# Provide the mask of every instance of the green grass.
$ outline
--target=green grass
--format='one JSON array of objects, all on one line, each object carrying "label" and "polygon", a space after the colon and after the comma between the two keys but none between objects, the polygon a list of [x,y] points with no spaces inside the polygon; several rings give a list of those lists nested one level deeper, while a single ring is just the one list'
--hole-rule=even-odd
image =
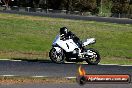
[{"label": "green grass", "polygon": [[[96,38],[97,42],[95,45],[89,46],[95,48],[100,52],[102,59],[102,63],[112,63],[114,64],[116,60],[119,61],[119,64],[127,64],[127,63],[132,64],[132,25],[117,24],[101,22],[74,20],[70,20],[53,18],[43,17],[27,16],[10,14],[6,14],[0,13],[0,58],[29,58],[30,56],[30,59],[35,58],[39,58],[43,59],[44,57],[43,53],[45,52],[49,52],[50,48],[51,50],[51,45],[54,38],[58,33],[59,32],[59,28],[65,26],[67,27],[79,37],[83,40],[87,38],[94,37]],[[111,62],[113,58],[116,58]],[[124,62],[122,63],[122,57]],[[18,54],[23,54],[21,55]],[[38,56],[41,55],[40,57]]]}]

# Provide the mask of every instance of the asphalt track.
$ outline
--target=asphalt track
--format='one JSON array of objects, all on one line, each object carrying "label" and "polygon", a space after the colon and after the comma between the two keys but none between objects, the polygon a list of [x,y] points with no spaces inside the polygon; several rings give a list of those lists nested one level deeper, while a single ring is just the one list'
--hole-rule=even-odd
[{"label": "asphalt track", "polygon": [[[81,65],[73,63],[57,64],[53,63],[49,61],[50,62],[46,61],[39,61],[35,62],[27,61],[0,61],[0,75],[8,75],[25,76],[38,76],[59,77],[75,77],[78,71],[78,67]],[[82,64],[82,67],[85,69],[87,74],[128,74],[132,75],[132,66],[126,66],[110,65],[92,65]]]},{"label": "asphalt track", "polygon": [[80,84],[74,83],[76,84],[20,84],[6,85],[0,85],[0,88],[132,88],[132,84],[87,84],[83,86],[78,85]]},{"label": "asphalt track", "polygon": [[[76,76],[77,72],[78,72],[78,68],[80,65],[81,64],[70,63],[60,64],[56,64],[49,61],[34,61],[36,62],[30,61],[0,61],[0,75],[7,75],[24,76],[34,76],[57,77],[72,77]],[[57,84],[51,83],[53,84],[45,84],[39,83],[41,84],[35,83],[37,84],[20,84],[4,85],[5,84],[0,85],[0,88],[132,88],[132,83],[128,84],[87,84],[83,86],[80,86],[80,85],[76,83],[72,84],[60,84],[62,83]],[[128,66],[110,65],[92,65],[82,64],[81,66],[85,69],[87,74],[130,74],[132,78],[132,66]]]},{"label": "asphalt track", "polygon": [[111,17],[103,17],[91,16],[87,16],[73,15],[69,15],[57,13],[46,13],[42,12],[44,13],[36,12],[26,12],[12,11],[0,11],[0,12],[4,13],[19,14],[27,15],[36,16],[42,16],[46,17],[59,18],[69,19],[76,20],[83,20],[90,21],[105,22],[113,23],[124,24],[132,24],[132,19],[129,19],[125,18],[127,19],[122,19]]}]

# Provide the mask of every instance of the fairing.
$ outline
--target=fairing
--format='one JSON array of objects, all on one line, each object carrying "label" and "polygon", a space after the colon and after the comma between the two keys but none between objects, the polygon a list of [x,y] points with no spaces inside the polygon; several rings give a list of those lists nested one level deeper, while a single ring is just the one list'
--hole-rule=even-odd
[{"label": "fairing", "polygon": [[53,45],[57,45],[56,44],[67,52],[73,52],[74,49],[79,48],[74,42],[72,39],[70,39],[63,41],[65,40],[60,40],[60,36],[58,35],[57,35],[53,42]]}]

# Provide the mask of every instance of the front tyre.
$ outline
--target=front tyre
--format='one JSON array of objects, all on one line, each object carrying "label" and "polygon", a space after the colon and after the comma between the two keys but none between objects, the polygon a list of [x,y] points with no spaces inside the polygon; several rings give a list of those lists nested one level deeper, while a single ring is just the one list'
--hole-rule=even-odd
[{"label": "front tyre", "polygon": [[[100,55],[98,51],[94,49],[88,49],[88,58],[86,60],[87,63],[91,65],[97,65],[100,61],[101,60]],[[89,55],[90,52],[91,55]]]},{"label": "front tyre", "polygon": [[51,60],[52,61],[56,63],[60,63],[58,64],[64,63],[64,54],[62,49],[61,49],[58,51],[57,52],[55,48],[52,48],[49,53],[49,56]]}]

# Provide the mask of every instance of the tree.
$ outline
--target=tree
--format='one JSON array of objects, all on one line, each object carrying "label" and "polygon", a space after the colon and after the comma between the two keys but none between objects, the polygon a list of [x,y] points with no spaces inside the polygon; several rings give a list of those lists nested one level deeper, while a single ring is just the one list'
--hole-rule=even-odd
[{"label": "tree", "polygon": [[33,0],[33,7],[38,8],[39,6],[39,4],[40,0]]},{"label": "tree", "polygon": [[98,7],[102,6],[101,5],[101,0],[96,0],[97,6]]},{"label": "tree", "polygon": [[50,0],[39,0],[39,7],[42,8],[47,9],[48,7],[48,1]]},{"label": "tree", "polygon": [[113,6],[111,10],[112,14],[113,12],[112,16],[116,16],[117,18],[117,16],[122,17],[128,17],[127,13],[128,15],[130,10],[129,0],[112,0],[113,2]]},{"label": "tree", "polygon": [[122,14],[124,14],[122,13],[127,14],[129,9],[129,4],[128,0],[113,0],[113,6],[111,10],[112,13]]},{"label": "tree", "polygon": [[96,0],[63,0],[62,7],[63,8],[64,8],[68,11],[72,11],[77,10],[81,12],[87,12],[88,11],[94,13],[92,14],[98,13],[98,10]]},{"label": "tree", "polygon": [[9,8],[9,4],[11,0],[1,0],[4,4],[6,7],[7,10]]},{"label": "tree", "polygon": [[82,12],[87,12],[88,11],[93,13],[91,14],[95,14],[99,12],[98,7],[97,9],[97,4],[96,0],[77,0],[79,1],[76,6],[78,9],[79,10]]},{"label": "tree", "polygon": [[71,11],[75,10],[75,6],[74,8],[75,3],[74,2],[78,0],[62,0],[61,7],[62,9],[66,9],[68,14],[69,11]]},{"label": "tree", "polygon": [[49,0],[48,2],[48,6],[49,8],[57,10],[61,8],[60,5],[61,7],[62,0]]}]

